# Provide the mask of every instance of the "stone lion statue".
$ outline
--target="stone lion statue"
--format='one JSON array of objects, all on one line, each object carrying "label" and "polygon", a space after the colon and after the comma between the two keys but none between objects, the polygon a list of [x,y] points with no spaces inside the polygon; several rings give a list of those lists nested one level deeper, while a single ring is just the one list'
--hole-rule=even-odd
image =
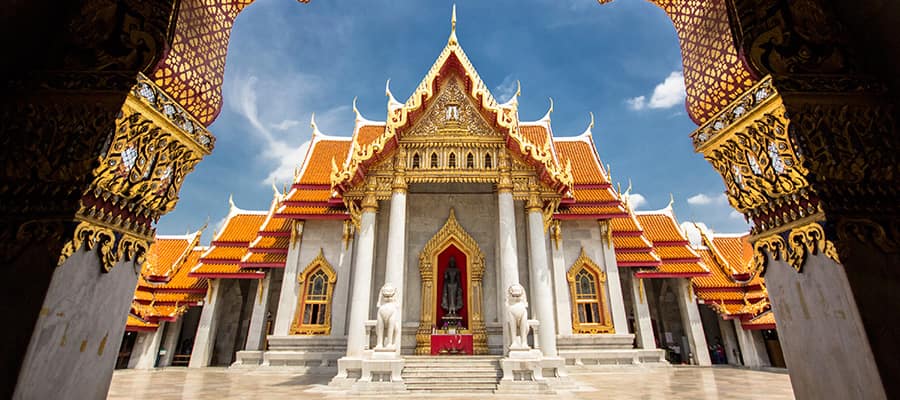
[{"label": "stone lion statue", "polygon": [[381,288],[379,299],[377,306],[376,335],[377,343],[375,349],[395,349],[399,343],[401,331],[400,311],[396,296],[397,291],[391,284],[386,284]]},{"label": "stone lion statue", "polygon": [[527,338],[529,329],[527,311],[528,304],[524,287],[517,283],[510,286],[507,291],[506,305],[507,317],[507,322],[510,334],[510,340],[509,349],[528,349]]}]

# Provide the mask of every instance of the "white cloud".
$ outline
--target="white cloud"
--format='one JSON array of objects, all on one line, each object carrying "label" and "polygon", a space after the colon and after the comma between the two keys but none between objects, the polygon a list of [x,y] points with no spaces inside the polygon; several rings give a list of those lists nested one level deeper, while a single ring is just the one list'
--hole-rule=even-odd
[{"label": "white cloud", "polygon": [[[272,184],[281,185],[292,181],[295,169],[302,162],[309,144],[309,136],[311,129],[294,118],[284,118],[284,114],[295,115],[309,115],[312,111],[304,111],[295,97],[284,96],[286,92],[303,97],[307,94],[316,92],[319,80],[312,76],[298,75],[279,83],[267,81],[262,82],[256,76],[240,77],[228,82],[231,93],[226,98],[230,107],[250,123],[252,136],[262,141],[260,158],[266,163],[274,166],[260,184]],[[341,117],[346,118],[351,106],[343,105],[317,113],[316,122],[321,127],[335,126]],[[277,123],[266,122],[263,112],[267,115],[277,116],[284,119]],[[275,135],[274,130],[280,132]]]},{"label": "white cloud", "polygon": [[641,110],[646,108],[655,109],[667,109],[683,103],[686,97],[683,73],[680,71],[673,71],[668,75],[664,81],[655,86],[648,102],[647,97],[642,95],[625,100],[631,110]]},{"label": "white cloud", "polygon": [[745,216],[736,210],[733,210],[729,213],[729,217],[733,219],[744,220],[745,220]]},{"label": "white cloud", "polygon": [[701,193],[695,195],[688,198],[687,201],[688,204],[697,206],[704,205],[709,205],[713,204],[718,205],[723,205],[728,203],[727,198],[725,194],[720,194],[715,196],[711,196]]},{"label": "white cloud", "polygon": [[300,124],[300,122],[296,120],[290,119],[285,119],[279,123],[270,125],[271,128],[277,130],[284,131],[294,127]]},{"label": "white cloud", "polygon": [[493,93],[496,99],[500,103],[504,103],[510,100],[516,92],[518,87],[517,82],[511,75],[507,75],[501,83],[501,84],[494,88]]},{"label": "white cloud", "polygon": [[631,110],[640,110],[644,108],[646,104],[646,100],[645,96],[638,96],[633,98],[627,99],[626,102]]},{"label": "white cloud", "polygon": [[647,203],[646,198],[642,195],[638,193],[631,193],[629,194],[623,194],[623,196],[629,204],[633,210],[635,210],[641,207]]}]

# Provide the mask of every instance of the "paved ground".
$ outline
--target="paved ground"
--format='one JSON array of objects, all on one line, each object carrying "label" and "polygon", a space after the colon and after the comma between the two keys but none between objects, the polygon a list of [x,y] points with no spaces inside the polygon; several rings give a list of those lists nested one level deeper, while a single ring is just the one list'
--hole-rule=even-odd
[{"label": "paved ground", "polygon": [[[789,376],[784,373],[757,371],[724,367],[710,368],[688,367],[656,367],[624,366],[587,369],[569,368],[570,373],[578,388],[570,392],[561,392],[554,396],[540,396],[547,399],[727,399],[793,399]],[[350,397],[347,392],[335,391],[327,386],[330,376],[300,376],[285,370],[271,369],[250,371],[219,368],[192,369],[180,368],[169,368],[151,371],[121,370],[115,372],[109,394],[109,400],[130,399],[144,399],[165,400],[173,399],[210,400],[241,399],[296,399],[301,398],[338,399]],[[481,395],[436,395],[406,394],[370,398],[402,397],[409,398],[472,399],[486,397]],[[537,396],[495,396],[490,398],[524,399]],[[353,399],[363,399],[367,397],[354,395]]]}]

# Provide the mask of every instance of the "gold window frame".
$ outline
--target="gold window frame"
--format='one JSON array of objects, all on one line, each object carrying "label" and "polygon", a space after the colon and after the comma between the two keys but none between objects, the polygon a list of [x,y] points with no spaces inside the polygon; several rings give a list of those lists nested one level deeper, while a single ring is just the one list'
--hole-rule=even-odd
[{"label": "gold window frame", "polygon": [[[336,283],[336,272],[324,256],[323,249],[320,249],[319,255],[310,262],[299,276],[297,281],[301,288],[297,303],[297,308],[291,328],[291,335],[329,335],[331,331],[332,301],[335,283]],[[307,325],[303,324],[303,318],[308,298],[308,293],[307,281],[313,274],[320,270],[327,276],[327,287],[324,301],[316,301],[308,304],[325,304],[325,319],[324,324]]]},{"label": "gold window frame", "polygon": [[[590,334],[615,333],[611,318],[607,296],[606,283],[606,275],[603,271],[591,258],[587,256],[583,247],[580,255],[570,268],[566,275],[569,284],[572,304],[572,312],[573,332],[577,334]],[[596,298],[588,300],[578,299],[577,284],[577,278],[583,269],[595,277],[595,288]],[[598,323],[586,323],[581,321],[579,317],[578,308],[579,304],[589,304],[597,302],[599,314],[603,320]]]}]

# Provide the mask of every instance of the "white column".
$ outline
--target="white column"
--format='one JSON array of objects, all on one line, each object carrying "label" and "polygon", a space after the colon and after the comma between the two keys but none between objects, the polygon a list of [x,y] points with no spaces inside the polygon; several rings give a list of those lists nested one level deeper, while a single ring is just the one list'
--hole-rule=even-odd
[{"label": "white column", "polygon": [[[690,279],[684,278],[672,279],[675,288],[682,319],[683,328],[692,348],[690,350],[693,354],[694,359],[697,365],[703,366],[707,366],[711,365],[710,357],[698,306],[695,298]],[[684,349],[683,353],[686,357],[688,349]]]},{"label": "white column", "polygon": [[220,291],[221,280],[217,279],[210,279],[208,291],[202,310],[197,330],[189,363],[189,368],[199,368],[209,366],[213,354],[214,344],[218,326],[219,312],[218,304],[221,298]]},{"label": "white column", "polygon": [[300,251],[304,226],[304,221],[294,221],[293,226],[292,238],[289,249],[282,280],[282,286],[279,297],[278,305],[274,319],[273,336],[288,336],[289,332],[296,310],[299,293],[301,289],[297,281],[300,265]]},{"label": "white column", "polygon": [[741,365],[741,361],[738,355],[739,349],[734,327],[732,323],[721,318],[722,317],[717,317],[720,332],[722,336],[723,345],[726,355],[727,360],[730,365]]},{"label": "white column", "polygon": [[264,277],[257,282],[257,290],[255,294],[247,338],[245,346],[245,350],[252,351],[264,350],[266,331],[266,327],[271,277],[271,271],[267,271]]},{"label": "white column", "polygon": [[[395,178],[394,188],[391,199],[389,221],[386,261],[385,284],[389,284],[396,289],[396,302],[401,314],[400,321],[402,321],[404,278],[405,265],[406,229],[406,191],[405,184],[400,186]],[[401,351],[401,343],[397,343],[397,353]]]},{"label": "white column", "polygon": [[528,225],[530,281],[534,292],[530,297],[534,306],[537,318],[541,322],[538,328],[540,349],[545,356],[552,357],[557,356],[556,335],[556,326],[554,318],[553,295],[553,285],[550,268],[547,257],[545,237],[543,227],[543,215],[539,202],[529,200],[529,207],[527,211]]},{"label": "white column", "polygon": [[337,262],[334,266],[338,275],[338,279],[336,283],[332,300],[332,322],[331,337],[343,337],[346,335],[349,295],[351,283],[350,280],[353,258],[354,240],[352,232],[352,224],[346,220],[347,237],[343,240],[347,240],[342,245]]},{"label": "white column", "polygon": [[[562,243],[557,244],[555,242],[550,245],[553,267],[555,295],[556,316],[557,330],[559,335],[564,336],[569,336],[573,334],[572,329],[572,316],[570,287],[569,287],[566,275],[568,267],[565,263],[564,254]],[[555,229],[561,229],[560,226]]]},{"label": "white column", "polygon": [[499,211],[499,232],[502,294],[500,298],[505,299],[507,289],[512,285],[519,283],[519,279],[517,249],[517,245],[513,196],[511,191],[501,190],[498,195]]},{"label": "white column", "polygon": [[347,357],[354,358],[361,357],[366,346],[366,339],[365,324],[369,317],[369,312],[374,255],[376,210],[375,201],[373,197],[368,203],[364,199],[364,206],[360,219],[360,229],[357,245],[357,253],[354,268],[348,327]]},{"label": "white column", "polygon": [[604,262],[605,271],[607,278],[607,285],[609,296],[609,304],[615,333],[621,334],[625,334],[629,333],[627,318],[624,302],[622,287],[619,276],[619,271],[612,242],[606,239],[610,236],[609,230],[610,228],[607,222],[601,221],[599,224],[600,228],[601,244],[600,249]]},{"label": "white column", "polygon": [[129,368],[140,369],[152,369],[156,366],[156,362],[166,323],[161,321],[156,330],[151,332],[142,332],[138,333],[128,366]]},{"label": "white column", "polygon": [[652,320],[649,308],[648,296],[645,290],[643,280],[632,273],[631,279],[631,284],[635,325],[635,333],[638,347],[644,349],[653,349],[657,348],[652,325]]},{"label": "white column", "polygon": [[184,315],[182,315],[174,322],[170,322],[166,323],[166,327],[162,343],[162,347],[165,351],[165,353],[160,359],[158,366],[161,367],[166,367],[171,365],[175,355],[178,346],[180,334],[184,319]]},{"label": "white column", "polygon": [[745,366],[755,368],[766,367],[771,365],[763,338],[761,332],[743,329],[740,320],[735,319],[733,323]]}]

